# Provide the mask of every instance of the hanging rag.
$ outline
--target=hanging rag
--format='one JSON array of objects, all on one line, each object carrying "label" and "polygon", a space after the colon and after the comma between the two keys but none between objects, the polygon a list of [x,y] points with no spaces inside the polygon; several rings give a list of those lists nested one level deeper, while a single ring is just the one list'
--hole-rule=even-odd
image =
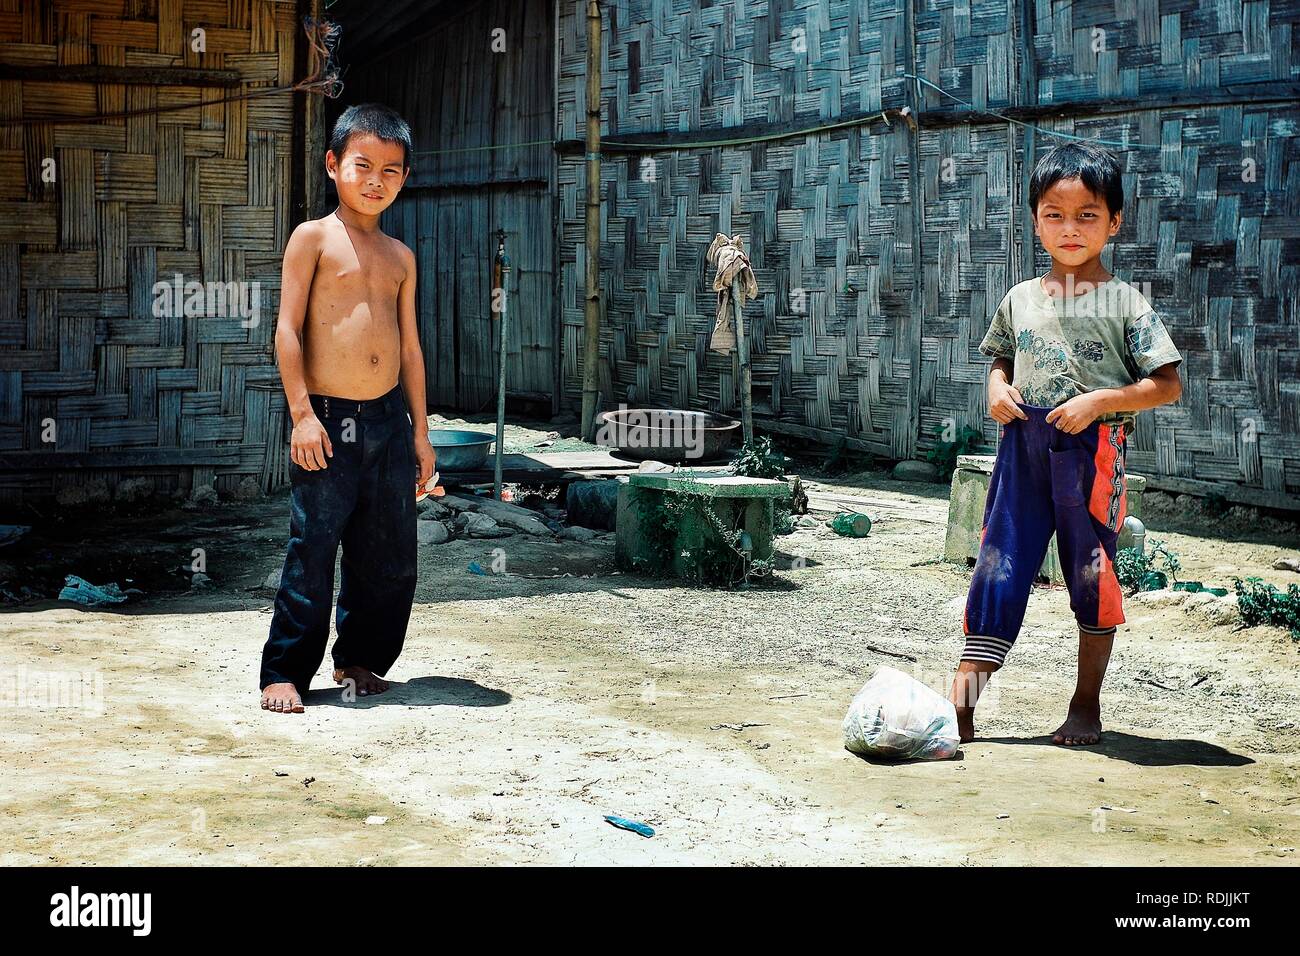
[{"label": "hanging rag", "polygon": [[717,294],[715,325],[709,344],[711,350],[726,354],[734,350],[736,344],[732,298],[732,280],[739,276],[740,284],[741,308],[747,299],[756,298],[758,293],[757,283],[740,235],[729,237],[719,232],[706,252],[706,262],[717,264],[713,287]]}]

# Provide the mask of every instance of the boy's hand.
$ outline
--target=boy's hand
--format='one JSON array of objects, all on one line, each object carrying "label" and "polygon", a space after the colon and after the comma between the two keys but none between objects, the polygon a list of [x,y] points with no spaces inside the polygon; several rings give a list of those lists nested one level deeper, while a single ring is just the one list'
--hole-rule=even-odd
[{"label": "boy's hand", "polygon": [[436,468],[436,453],[429,442],[427,434],[415,436],[415,452],[419,470],[417,482],[422,487],[432,476]]},{"label": "boy's hand", "polygon": [[1076,396],[1053,409],[1045,418],[1047,422],[1053,424],[1060,430],[1068,434],[1077,434],[1086,428],[1105,411],[1098,396],[1093,393],[1085,393]]},{"label": "boy's hand", "polygon": [[1027,420],[1027,415],[1018,407],[1017,403],[1024,403],[1021,394],[1013,385],[1001,382],[991,382],[988,391],[988,399],[990,415],[997,421],[1004,425],[1016,418]]},{"label": "boy's hand", "polygon": [[321,470],[327,467],[327,457],[333,457],[332,445],[326,430],[314,414],[303,418],[294,425],[291,436],[291,460],[306,470]]}]

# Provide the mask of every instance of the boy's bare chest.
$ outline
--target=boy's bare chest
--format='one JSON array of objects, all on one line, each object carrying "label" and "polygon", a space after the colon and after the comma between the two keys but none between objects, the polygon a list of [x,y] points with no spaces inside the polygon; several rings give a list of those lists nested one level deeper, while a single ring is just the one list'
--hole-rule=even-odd
[{"label": "boy's bare chest", "polygon": [[405,275],[400,262],[385,247],[377,246],[359,248],[350,243],[328,245],[321,252],[313,285],[313,294],[319,294],[348,303],[366,301],[374,308],[385,306],[395,307],[399,290]]}]

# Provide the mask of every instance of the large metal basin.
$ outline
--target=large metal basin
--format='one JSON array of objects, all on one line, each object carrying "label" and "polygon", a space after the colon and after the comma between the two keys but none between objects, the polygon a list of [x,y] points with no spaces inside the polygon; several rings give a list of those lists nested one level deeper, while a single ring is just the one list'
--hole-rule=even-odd
[{"label": "large metal basin", "polygon": [[622,454],[635,459],[687,463],[717,459],[724,456],[740,428],[740,422],[716,413],[675,409],[619,409],[598,415],[596,442],[617,449]]},{"label": "large metal basin", "polygon": [[437,459],[437,468],[439,472],[448,472],[474,470],[483,467],[495,438],[493,434],[467,430],[431,429],[428,434],[430,443],[436,453]]}]

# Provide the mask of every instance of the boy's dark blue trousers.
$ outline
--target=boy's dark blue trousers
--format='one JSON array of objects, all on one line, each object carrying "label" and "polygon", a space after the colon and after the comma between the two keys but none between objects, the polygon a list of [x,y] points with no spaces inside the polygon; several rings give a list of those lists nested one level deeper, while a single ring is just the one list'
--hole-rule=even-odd
[{"label": "boy's dark blue trousers", "polygon": [[336,668],[358,665],[382,676],[397,659],[404,641],[416,584],[416,528],[415,485],[418,474],[412,425],[400,385],[381,398],[365,401],[311,395],[312,405],[334,448],[324,470],[311,471],[291,463],[291,510],[289,543],[261,667],[260,686],[289,681],[303,694],[324,657],[332,608],[335,560],[342,544],[341,573],[332,657]]},{"label": "boy's dark blue trousers", "polygon": [[1001,666],[1015,641],[1024,618],[1030,590],[1044,560],[1052,533],[1057,535],[1058,557],[1079,629],[1086,633],[1109,634],[1124,620],[1121,588],[1113,566],[1119,532],[1126,515],[1125,432],[1123,424],[1095,422],[1076,435],[1069,435],[1045,420],[1051,409],[1020,404],[1028,420],[1014,419],[1004,426],[985,505],[979,552],[962,621],[966,641],[962,659],[987,661]]}]

